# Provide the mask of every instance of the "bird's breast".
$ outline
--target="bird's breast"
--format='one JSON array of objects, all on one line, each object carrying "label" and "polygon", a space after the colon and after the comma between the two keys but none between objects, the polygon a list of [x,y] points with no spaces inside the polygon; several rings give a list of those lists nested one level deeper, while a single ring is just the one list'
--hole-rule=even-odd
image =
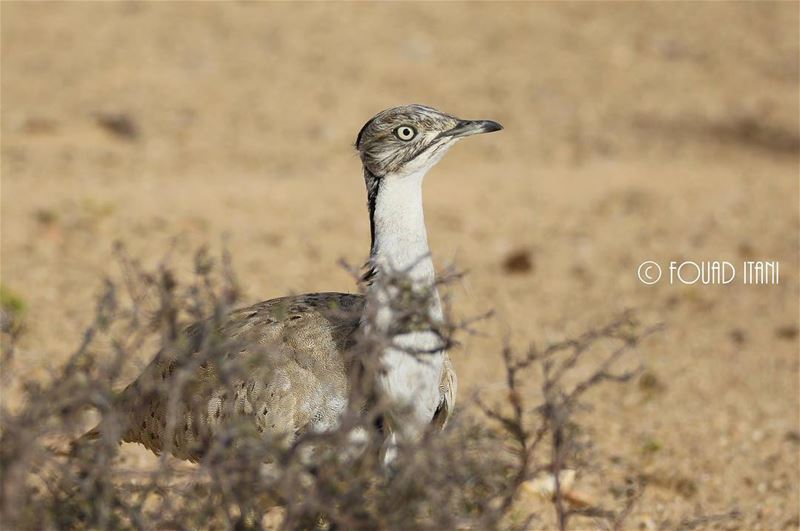
[{"label": "bird's breast", "polygon": [[383,398],[389,403],[392,410],[392,416],[403,418],[402,422],[408,423],[416,430],[421,430],[430,423],[439,403],[439,388],[444,360],[442,350],[438,350],[441,346],[441,338],[433,332],[411,332],[393,337],[393,346],[386,348],[382,354],[382,372],[378,378],[378,389]]}]

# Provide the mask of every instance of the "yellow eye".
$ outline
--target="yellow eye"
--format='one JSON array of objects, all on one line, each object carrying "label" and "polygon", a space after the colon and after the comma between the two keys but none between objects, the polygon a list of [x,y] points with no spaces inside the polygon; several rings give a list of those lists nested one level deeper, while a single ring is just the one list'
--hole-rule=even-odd
[{"label": "yellow eye", "polygon": [[404,141],[408,141],[412,139],[416,136],[416,131],[413,127],[406,125],[402,125],[395,129],[394,133],[397,138]]}]

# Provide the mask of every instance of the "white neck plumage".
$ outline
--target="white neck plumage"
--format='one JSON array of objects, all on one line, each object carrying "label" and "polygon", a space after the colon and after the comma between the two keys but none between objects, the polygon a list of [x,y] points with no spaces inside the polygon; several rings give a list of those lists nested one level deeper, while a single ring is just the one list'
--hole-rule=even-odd
[{"label": "white neck plumage", "polygon": [[[391,273],[409,279],[413,290],[428,293],[427,308],[416,310],[428,313],[429,322],[434,323],[442,320],[441,302],[435,288],[435,273],[428,244],[422,204],[422,183],[426,170],[403,175],[388,175],[372,181],[369,192],[372,235],[371,263],[375,276],[367,289],[367,315],[373,316],[366,326],[375,331],[387,333],[398,321],[397,312],[391,308],[401,292],[399,288],[381,280],[381,276]],[[377,379],[377,391],[391,405],[386,414],[390,429],[402,439],[415,441],[430,422],[440,401],[439,388],[443,363],[442,341],[432,326],[424,326],[392,333],[391,346],[382,348],[379,354],[383,370]]]},{"label": "white neck plumage", "polygon": [[427,239],[422,200],[422,183],[425,171],[402,176],[389,175],[380,179],[372,208],[373,239],[371,253],[371,263],[380,270],[407,274],[416,285],[433,285],[435,275]]}]

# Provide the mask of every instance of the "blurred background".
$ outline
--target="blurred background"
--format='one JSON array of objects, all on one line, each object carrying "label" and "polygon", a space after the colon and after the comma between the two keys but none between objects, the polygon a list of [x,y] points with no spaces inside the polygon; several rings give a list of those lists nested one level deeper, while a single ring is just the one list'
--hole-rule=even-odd
[{"label": "blurred background", "polygon": [[[645,322],[665,322],[668,328],[638,353],[649,368],[636,383],[594,391],[587,426],[596,452],[620,474],[645,473],[651,482],[634,523],[643,526],[738,508],[743,516],[734,524],[746,529],[798,528],[800,430],[798,402],[798,303],[799,3],[446,3],[436,4],[132,3],[2,3],[2,304],[26,323],[16,360],[31,378],[45,378],[73,350],[90,318],[104,276],[118,277],[111,244],[120,239],[134,256],[150,267],[168,255],[188,273],[194,249],[207,243],[217,253],[226,237],[247,303],[299,291],[354,291],[353,279],[336,261],[360,264],[368,256],[369,232],[361,167],[352,145],[362,123],[384,108],[416,101],[465,118],[495,119],[505,126],[504,132],[467,141],[456,147],[426,179],[425,200],[430,241],[439,268],[452,264],[470,272],[464,283],[451,289],[456,315],[468,316],[494,309],[497,314],[453,354],[464,397],[477,390],[488,396],[502,388],[501,347],[507,338],[516,348],[581,332],[633,307]],[[727,260],[738,266],[747,259],[781,261],[779,286],[644,284],[635,275],[643,260]],[[140,447],[128,445],[122,455],[135,466],[152,466],[154,458]],[[587,481],[586,490],[601,497],[608,485]]]}]

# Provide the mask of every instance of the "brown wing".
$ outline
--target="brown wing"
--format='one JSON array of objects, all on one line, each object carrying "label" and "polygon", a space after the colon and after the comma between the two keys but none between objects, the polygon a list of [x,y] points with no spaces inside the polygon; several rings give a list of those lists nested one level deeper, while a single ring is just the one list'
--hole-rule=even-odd
[{"label": "brown wing", "polygon": [[[218,330],[210,330],[207,323],[196,323],[187,329],[185,354],[161,352],[122,394],[119,404],[128,422],[123,441],[138,442],[157,453],[169,446],[172,453],[181,458],[195,460],[202,455],[207,439],[223,421],[234,416],[241,419],[265,438],[275,443],[285,443],[311,425],[322,429],[333,425],[346,403],[348,388],[345,352],[352,346],[363,306],[363,296],[335,293],[317,293],[274,299],[232,312]],[[222,358],[198,364],[197,353],[204,345],[212,341],[221,343],[214,351],[224,353]],[[168,426],[169,392],[179,388],[181,392],[175,407],[174,426]],[[229,375],[225,360],[235,358],[239,371]],[[180,386],[180,373],[188,376]],[[171,445],[166,445],[166,437],[171,437]]]}]

